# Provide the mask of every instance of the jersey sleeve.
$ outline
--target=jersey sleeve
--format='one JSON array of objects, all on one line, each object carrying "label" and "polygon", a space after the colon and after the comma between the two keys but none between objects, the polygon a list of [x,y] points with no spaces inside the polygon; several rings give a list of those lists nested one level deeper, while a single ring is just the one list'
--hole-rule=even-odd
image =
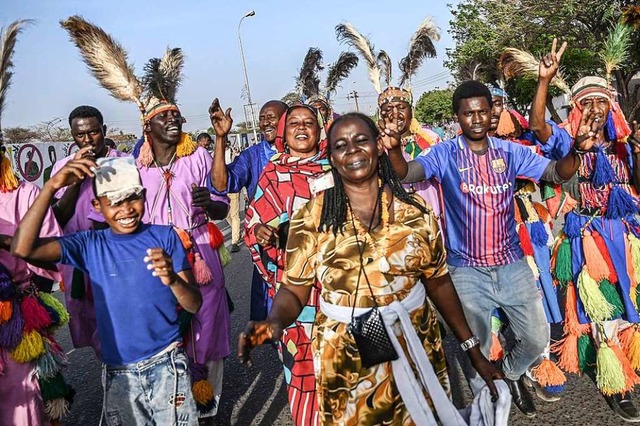
[{"label": "jersey sleeve", "polygon": [[446,144],[442,143],[431,147],[430,147],[422,151],[415,159],[423,168],[425,176],[425,181],[431,178],[435,178],[439,181],[441,181],[443,176],[444,166],[446,159],[448,148]]},{"label": "jersey sleeve", "polygon": [[553,121],[546,122],[552,127],[552,136],[544,143],[541,142],[534,137],[534,141],[541,151],[544,156],[552,160],[558,160],[567,155],[573,144],[573,139],[569,133],[564,129],[560,127]]},{"label": "jersey sleeve", "polygon": [[92,239],[95,234],[95,231],[85,231],[63,236],[57,240],[60,245],[61,257],[58,263],[69,265],[86,273],[89,273],[86,258],[91,250],[89,248]]},{"label": "jersey sleeve", "polygon": [[176,231],[171,228],[168,237],[166,241],[165,251],[172,259],[173,268],[176,273],[191,269],[191,265],[190,264],[185,250]]},{"label": "jersey sleeve", "polygon": [[209,178],[208,183],[207,181],[210,191],[215,195],[222,196],[228,193],[238,193],[242,188],[247,186],[251,176],[250,160],[251,160],[250,150],[245,150],[228,165],[227,166],[227,191],[217,191]]},{"label": "jersey sleeve", "polygon": [[317,227],[313,218],[311,210],[313,204],[313,200],[295,213],[291,221],[286,251],[285,272],[283,278],[283,284],[303,286],[310,286],[314,284],[315,280],[317,264],[318,234]]},{"label": "jersey sleeve", "polygon": [[515,165],[516,177],[527,179],[534,181],[539,181],[543,173],[551,160],[535,153],[530,149],[524,146],[517,144],[511,144],[513,158]]}]

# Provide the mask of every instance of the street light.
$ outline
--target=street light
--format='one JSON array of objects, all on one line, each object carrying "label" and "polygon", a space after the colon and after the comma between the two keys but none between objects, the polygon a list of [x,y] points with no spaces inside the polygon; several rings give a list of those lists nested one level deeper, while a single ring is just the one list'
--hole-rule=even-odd
[{"label": "street light", "polygon": [[[244,55],[242,42],[240,34],[240,27],[242,22],[245,18],[255,16],[255,11],[250,9],[240,20],[237,30],[243,69],[246,90],[250,113],[250,118],[251,120],[255,143],[258,143],[256,128],[256,122],[254,114],[253,105],[251,97],[249,84]],[[246,118],[246,109],[245,111],[245,120]]]}]

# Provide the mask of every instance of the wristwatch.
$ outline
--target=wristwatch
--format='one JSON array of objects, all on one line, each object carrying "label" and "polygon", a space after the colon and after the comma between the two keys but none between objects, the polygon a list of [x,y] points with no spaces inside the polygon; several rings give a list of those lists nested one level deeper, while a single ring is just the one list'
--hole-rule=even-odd
[{"label": "wristwatch", "polygon": [[461,347],[465,352],[474,347],[479,345],[480,344],[480,340],[474,335],[460,344]]}]

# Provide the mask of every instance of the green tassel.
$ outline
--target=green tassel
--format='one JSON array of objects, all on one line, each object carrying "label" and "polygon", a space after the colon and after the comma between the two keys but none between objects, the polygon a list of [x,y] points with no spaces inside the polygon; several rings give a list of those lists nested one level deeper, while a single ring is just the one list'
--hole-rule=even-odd
[{"label": "green tassel", "polygon": [[559,247],[556,256],[556,260],[554,274],[559,283],[562,287],[566,287],[569,283],[573,281],[572,264],[572,255],[570,242],[568,238],[564,238]]},{"label": "green tassel", "polygon": [[596,364],[596,351],[592,341],[589,335],[584,334],[579,337],[578,342],[578,351],[579,365],[580,371],[585,372],[592,371]]},{"label": "green tassel", "polygon": [[543,201],[545,201],[549,199],[554,197],[556,194],[553,185],[550,184],[545,182],[541,182],[541,196]]},{"label": "green tassel", "polygon": [[597,283],[588,273],[586,267],[584,267],[578,278],[578,285],[579,295],[585,310],[589,317],[594,321],[603,321],[612,318],[614,308],[605,298],[599,288]]},{"label": "green tassel", "polygon": [[494,316],[493,315],[491,319],[492,325],[492,329],[491,327],[492,332],[498,334],[496,333],[500,332],[503,323],[498,317]]},{"label": "green tassel", "polygon": [[219,248],[218,249],[218,253],[222,267],[225,267],[231,260],[231,255],[229,251],[224,244],[221,244]]},{"label": "green tassel", "polygon": [[76,299],[84,299],[85,295],[85,278],[84,273],[80,270],[74,268],[72,277],[71,294],[71,298]]},{"label": "green tassel", "polygon": [[52,309],[58,314],[59,318],[59,322],[53,325],[56,327],[64,326],[69,322],[70,316],[68,312],[62,303],[57,300],[54,296],[48,293],[40,292],[38,296],[43,303],[48,306]]},{"label": "green tassel", "polygon": [[624,307],[623,302],[616,288],[609,281],[605,279],[600,282],[599,286],[600,290],[609,304],[610,304],[614,307],[612,318],[620,317],[624,311]]},{"label": "green tassel", "polygon": [[64,378],[60,372],[50,379],[39,379],[40,389],[41,387],[42,396],[44,401],[49,401],[61,398],[63,398],[69,394],[71,390],[70,386],[65,382]]},{"label": "green tassel", "polygon": [[614,351],[605,343],[602,342],[597,352],[597,378],[597,385],[604,395],[609,395],[622,393],[626,386],[626,380],[623,368]]},{"label": "green tassel", "polygon": [[193,315],[187,311],[183,309],[181,309],[178,314],[178,319],[179,331],[180,335],[183,335],[187,330],[190,324]]}]

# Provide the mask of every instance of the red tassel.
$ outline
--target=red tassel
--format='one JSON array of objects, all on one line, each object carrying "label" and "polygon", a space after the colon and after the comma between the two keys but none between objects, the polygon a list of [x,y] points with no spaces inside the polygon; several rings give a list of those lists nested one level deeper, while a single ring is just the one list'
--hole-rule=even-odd
[{"label": "red tassel", "polygon": [[32,296],[24,297],[20,303],[21,312],[24,319],[24,328],[26,332],[42,330],[52,325],[53,322],[50,316],[44,307],[40,304],[36,298]]},{"label": "red tassel", "polygon": [[498,125],[496,130],[496,134],[500,137],[506,137],[512,135],[517,132],[514,123],[510,114],[507,109],[503,109],[500,115]]},{"label": "red tassel", "polygon": [[520,239],[520,243],[525,256],[533,256],[534,251],[528,231],[524,223],[523,224],[518,225],[518,234]]},{"label": "red tassel", "polygon": [[213,277],[210,269],[204,260],[199,253],[195,253],[195,260],[193,266],[193,271],[196,282],[201,286],[205,285],[210,283]]},{"label": "red tassel", "polygon": [[534,202],[533,205],[536,212],[543,223],[547,223],[550,222],[551,218],[549,211],[542,204],[538,202]]},{"label": "red tassel", "polygon": [[[610,271],[607,263],[602,261],[602,256],[590,231],[584,231],[582,240],[583,246],[583,251],[585,259],[585,263],[590,276],[596,281],[599,282],[610,277]],[[616,281],[611,282],[615,283]]]},{"label": "red tassel", "polygon": [[194,253],[191,251],[190,250],[187,254],[187,256],[189,263],[192,267],[192,269],[195,261]]},{"label": "red tassel", "polygon": [[609,254],[608,249],[603,238],[597,231],[593,231],[592,236],[599,251],[605,261],[607,267],[609,271],[608,281],[613,284],[619,281],[611,258]]},{"label": "red tassel", "polygon": [[615,102],[611,102],[611,112],[615,128],[616,136],[619,140],[623,140],[632,133],[631,129],[624,116],[618,103],[614,101]]},{"label": "red tassel", "polygon": [[562,339],[551,345],[551,351],[558,355],[558,366],[563,370],[570,373],[578,374],[580,373],[578,352],[578,336],[574,335],[567,335]]},{"label": "red tassel", "polygon": [[504,354],[502,346],[500,341],[496,333],[492,333],[492,342],[490,350],[490,361],[498,361],[502,359]]},{"label": "red tassel", "polygon": [[215,223],[210,221],[207,225],[209,236],[209,242],[211,247],[216,251],[224,242],[224,237],[220,230]]},{"label": "red tassel", "polygon": [[590,327],[589,324],[580,324],[577,315],[577,296],[574,284],[569,284],[566,291],[565,312],[565,318],[563,330],[565,334],[570,335],[579,336],[590,331]]},{"label": "red tassel", "polygon": [[12,315],[13,309],[12,310],[13,305],[11,301],[0,301],[0,324],[1,324],[10,320]]}]

